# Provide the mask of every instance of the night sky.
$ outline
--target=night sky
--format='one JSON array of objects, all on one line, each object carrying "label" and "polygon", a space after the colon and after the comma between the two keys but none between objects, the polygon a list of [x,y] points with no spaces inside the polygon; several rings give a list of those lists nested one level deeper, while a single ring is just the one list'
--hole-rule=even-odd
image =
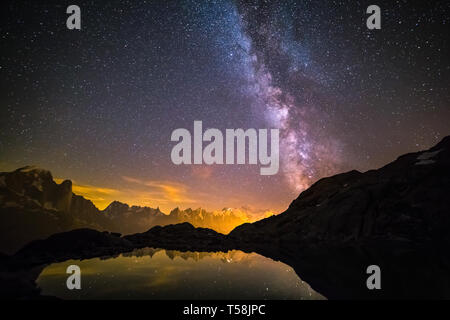
[{"label": "night sky", "polygon": [[[176,207],[202,207],[212,210],[228,207],[244,207],[250,210],[284,210],[300,192],[322,177],[353,169],[364,171],[380,167],[402,154],[429,148],[450,133],[450,62],[449,37],[450,10],[447,1],[113,1],[35,1],[2,3],[0,75],[0,170],[5,171],[32,164],[51,170],[55,178],[74,180],[74,192],[85,195],[102,208],[115,198],[128,203],[159,207],[166,211]],[[170,159],[172,131],[178,128],[193,130],[193,120],[203,120],[203,128],[280,128],[280,173],[272,176],[260,176],[259,165],[173,165]],[[66,28],[66,7],[71,4],[80,5],[82,30],[72,31]],[[371,3],[381,6],[381,30],[368,30],[366,9]]]}]

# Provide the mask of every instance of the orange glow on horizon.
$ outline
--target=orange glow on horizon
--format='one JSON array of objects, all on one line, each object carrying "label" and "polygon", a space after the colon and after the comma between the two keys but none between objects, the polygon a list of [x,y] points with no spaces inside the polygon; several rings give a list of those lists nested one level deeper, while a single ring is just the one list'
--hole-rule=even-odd
[{"label": "orange glow on horizon", "polygon": [[[128,177],[121,177],[126,181],[131,183],[136,188],[126,188],[122,190],[111,188],[80,184],[73,182],[71,187],[74,194],[79,195],[93,202],[98,209],[103,210],[113,201],[119,201],[130,205],[145,206],[153,208],[159,207],[162,212],[169,214],[171,210],[177,207],[182,208],[186,208],[190,207],[207,209],[197,201],[187,196],[187,188],[181,183],[166,181],[145,181]],[[220,226],[214,225],[193,225],[197,227],[208,227],[214,229],[219,232],[227,233],[239,225],[246,222],[253,222],[270,216],[277,213],[271,210],[266,210],[255,213],[250,210],[245,208],[222,208],[224,209],[207,210],[215,215],[231,213],[237,218],[227,223],[222,222]],[[55,178],[56,183],[61,183],[65,179]]]}]

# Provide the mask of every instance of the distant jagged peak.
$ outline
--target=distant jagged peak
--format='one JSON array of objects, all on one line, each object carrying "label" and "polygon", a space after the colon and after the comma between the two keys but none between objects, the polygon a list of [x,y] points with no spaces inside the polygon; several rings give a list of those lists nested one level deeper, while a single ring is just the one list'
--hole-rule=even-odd
[{"label": "distant jagged peak", "polygon": [[52,175],[50,171],[42,168],[38,166],[34,165],[29,165],[17,169],[13,172],[18,173],[33,174],[36,176],[47,176],[52,177]]},{"label": "distant jagged peak", "polygon": [[155,215],[162,216],[166,216],[166,214],[160,210],[159,206],[155,209],[154,208],[155,212]]},{"label": "distant jagged peak", "polygon": [[142,213],[156,215],[164,215],[164,213],[160,211],[159,207],[155,209],[155,208],[150,207],[146,206],[132,205],[131,206],[126,203],[125,203],[118,201],[113,201],[102,211],[108,214],[113,214],[136,213]]},{"label": "distant jagged peak", "polygon": [[39,180],[43,182],[49,183],[52,185],[57,185],[65,190],[72,191],[72,181],[68,179],[63,180],[61,179],[54,179],[52,175],[51,171],[47,170],[35,165],[29,165],[17,169],[13,171],[4,173],[12,177],[26,177],[28,182],[31,177],[31,180],[37,181]]},{"label": "distant jagged peak", "polygon": [[129,209],[129,205],[125,203],[116,200],[112,202],[102,211],[107,211],[113,209],[119,208],[122,209]]},{"label": "distant jagged peak", "polygon": [[132,211],[137,211],[148,210],[155,211],[156,209],[152,207],[147,206],[134,205],[130,206],[130,208]]},{"label": "distant jagged peak", "polygon": [[71,190],[72,186],[72,181],[68,179],[64,180],[58,185],[62,187],[70,188],[71,191],[72,189]]},{"label": "distant jagged peak", "polygon": [[208,212],[206,210],[206,209],[199,207],[194,210],[192,210],[193,213],[200,214]]},{"label": "distant jagged peak", "polygon": [[[52,192],[54,188],[58,186],[54,180],[52,175],[50,171],[39,167],[30,165],[31,166],[25,166],[9,172],[2,172],[3,182],[3,186],[20,194],[26,194],[25,189],[36,189],[41,192],[45,190]],[[62,189],[71,191],[71,183],[69,184],[66,182],[62,187]]]},{"label": "distant jagged peak", "polygon": [[177,208],[172,209],[170,213],[170,215],[175,215],[181,213],[182,211],[179,207],[175,207]]},{"label": "distant jagged peak", "polygon": [[261,218],[260,214],[255,214],[255,217],[251,214],[245,210],[236,208],[227,207],[217,210],[208,210],[201,207],[194,209],[191,208],[181,209],[177,207],[170,212],[170,216],[175,217],[179,219],[198,219],[202,220],[205,219],[218,218],[235,219],[239,219],[243,221],[256,220]]},{"label": "distant jagged peak", "polygon": [[183,210],[178,207],[175,207],[170,213],[170,215],[179,215],[181,214],[191,216],[198,215],[202,215],[206,213],[208,213],[206,209],[199,207],[195,209],[190,208],[190,207]]}]

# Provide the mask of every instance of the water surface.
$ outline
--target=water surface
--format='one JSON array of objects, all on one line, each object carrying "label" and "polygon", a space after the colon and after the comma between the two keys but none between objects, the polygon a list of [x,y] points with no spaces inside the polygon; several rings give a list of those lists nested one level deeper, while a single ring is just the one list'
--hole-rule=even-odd
[{"label": "water surface", "polygon": [[[307,283],[302,281],[289,266],[254,253],[249,254],[235,250],[226,253],[220,252],[184,252],[150,248],[146,248],[123,254],[116,257],[87,259],[82,261],[74,260],[51,264],[44,269],[36,281],[37,285],[42,289],[42,294],[67,299],[324,299],[321,295],[314,291]],[[66,281],[69,275],[66,271],[67,267],[73,264],[78,265],[81,270],[81,290],[67,290]]]}]

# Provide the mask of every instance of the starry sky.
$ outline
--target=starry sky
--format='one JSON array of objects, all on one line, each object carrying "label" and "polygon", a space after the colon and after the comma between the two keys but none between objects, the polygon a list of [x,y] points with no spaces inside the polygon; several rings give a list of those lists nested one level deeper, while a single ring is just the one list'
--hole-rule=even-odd
[{"label": "starry sky", "polygon": [[[363,171],[380,167],[404,153],[429,148],[450,133],[450,63],[449,36],[450,10],[448,1],[230,1],[76,1],[18,1],[2,4],[0,74],[0,170],[5,171],[32,164],[51,170],[56,179],[71,179],[74,183],[74,192],[85,195],[101,208],[115,199],[129,203],[159,207],[167,212],[176,207],[202,207],[213,210],[229,207],[244,208],[253,211],[269,210],[282,211],[303,190],[322,177],[353,169]],[[204,128],[278,128],[280,132],[280,172],[275,176],[260,176],[259,165],[174,165],[170,159],[172,130],[185,127],[192,132],[194,120],[202,120]],[[67,30],[66,7],[76,3],[81,9],[81,30]],[[373,3],[381,7],[381,30],[368,30],[366,8]]]}]

